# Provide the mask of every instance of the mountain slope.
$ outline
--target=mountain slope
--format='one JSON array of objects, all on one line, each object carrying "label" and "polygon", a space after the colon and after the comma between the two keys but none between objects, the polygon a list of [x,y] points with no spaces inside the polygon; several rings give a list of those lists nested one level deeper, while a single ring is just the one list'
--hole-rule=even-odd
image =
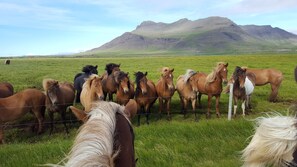
[{"label": "mountain slope", "polygon": [[97,48],[91,50],[86,53],[113,52],[153,52],[157,51],[168,52],[176,52],[190,54],[204,54],[227,53],[236,53],[271,52],[286,51],[293,52],[297,50],[297,36],[291,33],[285,31],[279,28],[273,28],[270,26],[262,26],[250,25],[240,26],[227,18],[219,17],[211,17],[193,21],[186,19],[182,19],[172,23],[156,23],[152,21],[146,21],[141,23],[135,30],[128,32]]}]

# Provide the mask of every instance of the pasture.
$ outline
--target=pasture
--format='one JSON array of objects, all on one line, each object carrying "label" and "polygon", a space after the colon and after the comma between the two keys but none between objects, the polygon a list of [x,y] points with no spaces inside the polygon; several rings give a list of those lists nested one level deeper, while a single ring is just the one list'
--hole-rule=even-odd
[{"label": "pasture", "polygon": [[[185,119],[180,113],[180,101],[176,91],[171,102],[172,121],[168,121],[164,112],[162,119],[158,121],[158,100],[152,107],[149,126],[145,124],[145,116],[141,116],[141,125],[137,127],[137,117],[133,121],[135,136],[135,152],[138,159],[137,166],[142,167],[170,166],[179,167],[195,166],[200,167],[237,167],[242,165],[239,152],[248,144],[248,138],[253,132],[253,119],[266,113],[273,112],[292,113],[296,112],[297,94],[297,85],[294,79],[294,71],[297,61],[297,55],[275,54],[271,55],[193,56],[168,56],[96,58],[13,58],[9,66],[0,63],[0,81],[10,82],[14,87],[15,92],[34,87],[42,91],[42,79],[51,78],[60,81],[73,82],[75,74],[81,72],[82,67],[88,64],[98,65],[98,74],[103,74],[106,63],[121,63],[120,70],[129,72],[130,80],[135,81],[134,72],[140,71],[148,72],[147,77],[156,83],[160,76],[161,67],[167,66],[174,69],[174,85],[179,75],[185,74],[186,69],[190,69],[210,73],[217,62],[228,62],[228,79],[236,66],[247,66],[251,68],[275,68],[283,72],[284,78],[278,94],[278,102],[274,103],[268,102],[270,91],[270,85],[256,87],[251,99],[252,113],[244,118],[241,116],[242,110],[238,109],[236,118],[228,122],[227,118],[228,102],[229,95],[222,93],[220,103],[221,118],[216,118],[215,109],[215,98],[212,99],[211,118],[206,120],[207,102],[207,97],[202,95],[202,109],[197,108],[199,121],[195,122],[194,114],[189,112]],[[61,123],[53,129],[53,134],[49,137],[49,128],[42,134],[38,136],[30,132],[26,126],[34,121],[32,115],[28,114],[20,120],[7,124],[4,134],[6,145],[0,145],[0,166],[10,167],[25,166],[31,166],[49,163],[58,163],[69,151],[80,124],[75,122],[69,125],[70,134],[66,135],[64,128]],[[22,124],[22,128],[11,128],[11,126]],[[62,120],[58,114],[55,120]],[[66,117],[70,118],[72,114],[68,113]],[[49,122],[48,113],[45,121]]]}]

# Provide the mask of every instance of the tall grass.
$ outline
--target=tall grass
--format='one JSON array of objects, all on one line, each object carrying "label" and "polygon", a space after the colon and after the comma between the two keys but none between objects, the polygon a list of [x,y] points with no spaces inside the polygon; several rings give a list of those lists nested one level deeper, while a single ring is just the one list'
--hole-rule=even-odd
[{"label": "tall grass", "polygon": [[[292,107],[297,100],[297,86],[294,80],[293,71],[296,65],[297,59],[297,55],[285,55],[277,54],[271,55],[206,56],[165,56],[143,57],[88,58],[16,58],[11,60],[11,65],[5,65],[0,62],[0,81],[7,81],[13,84],[17,92],[29,87],[42,88],[42,79],[47,78],[73,82],[73,78],[76,73],[80,72],[82,67],[87,64],[94,64],[98,65],[99,74],[103,74],[105,65],[110,62],[117,63],[121,63],[121,70],[129,73],[131,79],[134,80],[133,73],[139,71],[148,71],[148,77],[156,82],[160,75],[159,70],[164,66],[168,66],[175,69],[174,74],[174,84],[179,75],[184,74],[186,69],[190,68],[199,71],[210,73],[216,62],[224,61],[229,63],[228,70],[229,77],[236,66],[247,66],[253,68],[276,68],[283,72],[285,78],[280,89],[277,103],[271,103],[267,101],[271,90],[269,85],[256,88],[252,98],[253,113],[243,118],[239,116],[231,121],[227,121],[228,95],[221,94],[220,109],[223,117],[219,119],[215,117],[214,106],[215,101],[213,98],[212,107],[212,117],[208,121],[205,117],[207,102],[206,96],[202,96],[202,109],[198,109],[199,117],[199,122],[194,122],[194,114],[189,113],[185,119],[179,114],[180,108],[180,102],[176,92],[171,103],[173,119],[167,122],[165,114],[160,121],[157,114],[158,108],[158,102],[154,105],[150,119],[150,125],[145,125],[145,117],[141,116],[141,127],[134,126],[135,134],[135,146],[136,156],[138,159],[137,166],[143,167],[152,166],[170,166],[179,167],[198,166],[205,167],[220,166],[225,167],[240,166],[241,164],[239,152],[247,145],[249,136],[253,133],[253,128],[251,120],[256,117],[264,115],[265,112],[277,111],[285,113],[296,109]],[[10,167],[21,166],[33,166],[37,164],[56,163],[60,161],[69,150],[80,124],[76,123],[70,125],[70,135],[66,136],[63,126],[57,126],[52,136],[49,136],[49,131],[37,136],[27,129],[9,128],[5,129],[5,145],[0,146],[0,166]],[[27,115],[23,118],[8,125],[13,125],[21,123],[27,124],[33,122],[32,115]],[[56,116],[56,120],[60,120],[60,116]],[[133,124],[137,121],[133,119]]]}]

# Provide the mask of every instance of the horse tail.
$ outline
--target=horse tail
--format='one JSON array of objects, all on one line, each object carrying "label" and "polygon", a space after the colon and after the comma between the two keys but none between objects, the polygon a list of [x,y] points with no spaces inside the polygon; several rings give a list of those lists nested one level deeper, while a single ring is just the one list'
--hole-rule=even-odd
[{"label": "horse tail", "polygon": [[276,117],[263,118],[265,117],[258,118],[254,136],[249,144],[242,152],[242,159],[244,162],[243,166],[251,166],[255,167],[260,166],[264,167],[265,165],[270,164],[274,166],[286,166],[293,163],[293,154],[296,148],[297,144],[297,131],[296,127],[297,119],[293,117],[285,116],[274,116]]}]

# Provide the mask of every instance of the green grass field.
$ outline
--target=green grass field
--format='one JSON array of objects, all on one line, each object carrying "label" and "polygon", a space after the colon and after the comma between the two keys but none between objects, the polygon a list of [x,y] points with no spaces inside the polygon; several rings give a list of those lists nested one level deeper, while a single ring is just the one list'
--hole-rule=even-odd
[{"label": "green grass field", "polygon": [[[0,81],[7,81],[13,84],[16,92],[32,86],[42,90],[42,79],[51,78],[61,81],[68,81],[73,82],[74,75],[79,72],[84,65],[89,64],[98,65],[99,74],[103,74],[106,63],[121,63],[121,70],[129,73],[131,79],[135,80],[133,73],[139,71],[148,71],[148,78],[156,82],[160,75],[159,71],[164,65],[175,69],[174,74],[174,81],[189,68],[199,71],[210,73],[216,62],[228,62],[228,79],[236,66],[247,66],[253,68],[275,68],[283,72],[284,78],[279,94],[277,103],[271,103],[267,101],[270,93],[270,85],[256,87],[252,99],[253,113],[244,118],[240,115],[231,121],[227,120],[228,94],[222,94],[220,104],[221,118],[216,118],[214,108],[215,99],[212,103],[212,119],[206,119],[205,115],[207,104],[207,97],[202,95],[202,109],[198,109],[199,121],[194,122],[194,114],[190,113],[185,120],[179,113],[180,107],[178,93],[174,94],[171,106],[173,116],[172,121],[167,121],[165,114],[160,121],[157,114],[158,102],[154,105],[150,119],[150,125],[146,125],[144,115],[141,119],[141,127],[134,126],[135,134],[135,149],[138,160],[137,166],[144,167],[193,167],[237,167],[241,165],[240,152],[248,143],[248,137],[253,134],[253,119],[259,116],[263,116],[270,112],[293,113],[297,110],[294,106],[297,101],[297,85],[294,80],[293,72],[297,61],[297,55],[283,54],[270,55],[190,56],[166,56],[110,58],[13,58],[10,65],[0,64]],[[29,114],[20,120],[8,124],[5,130],[5,145],[0,146],[0,166],[6,167],[31,166],[49,163],[58,163],[69,151],[80,124],[76,123],[70,124],[70,134],[66,136],[63,126],[57,125],[51,137],[48,129],[41,135],[37,136],[28,130],[30,128],[11,128],[12,125],[29,124],[33,121],[32,116]],[[57,115],[55,120],[59,121],[61,117]],[[136,125],[136,119],[132,122]],[[237,112],[241,114],[241,109]],[[68,117],[72,116],[68,112]]]}]

